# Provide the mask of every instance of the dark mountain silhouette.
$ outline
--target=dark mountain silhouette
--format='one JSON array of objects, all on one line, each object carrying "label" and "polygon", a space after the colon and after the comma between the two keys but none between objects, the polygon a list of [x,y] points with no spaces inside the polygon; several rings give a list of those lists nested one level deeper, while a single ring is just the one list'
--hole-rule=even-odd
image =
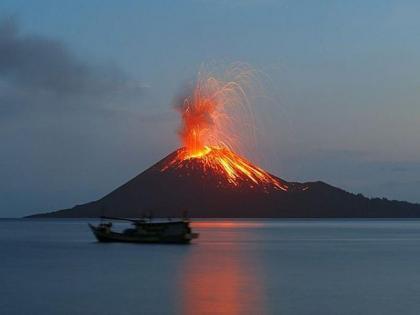
[{"label": "dark mountain silhouette", "polygon": [[359,194],[353,194],[319,181],[315,182],[299,183],[288,182],[273,176],[282,185],[288,187],[287,192],[272,185],[257,185],[248,179],[244,178],[235,185],[226,181],[226,177],[220,172],[204,167],[200,159],[189,159],[175,165],[170,164],[175,159],[180,150],[174,152],[159,162],[99,200],[76,206],[72,208],[46,213],[36,214],[29,217],[54,217],[61,218],[98,217],[102,215],[126,217],[140,217],[152,213],[157,217],[180,217],[183,211],[187,210],[190,217],[215,218],[219,217],[230,218],[242,217],[255,218],[381,218],[420,217],[420,205],[406,202],[375,198],[371,199]]}]

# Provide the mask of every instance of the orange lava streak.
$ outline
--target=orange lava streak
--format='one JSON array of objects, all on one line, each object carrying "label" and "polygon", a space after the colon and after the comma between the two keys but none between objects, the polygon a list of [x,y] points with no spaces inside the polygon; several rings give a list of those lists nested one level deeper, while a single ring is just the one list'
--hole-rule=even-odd
[{"label": "orange lava streak", "polygon": [[272,186],[277,189],[287,191],[288,187],[280,182],[279,180],[260,168],[226,148],[212,148],[205,146],[201,151],[197,151],[192,154],[185,148],[179,151],[176,157],[167,163],[161,171],[165,171],[170,168],[181,168],[185,166],[184,161],[193,160],[198,161],[205,171],[210,169],[226,178],[227,182],[237,186],[241,183],[247,182],[255,185],[268,186]]}]

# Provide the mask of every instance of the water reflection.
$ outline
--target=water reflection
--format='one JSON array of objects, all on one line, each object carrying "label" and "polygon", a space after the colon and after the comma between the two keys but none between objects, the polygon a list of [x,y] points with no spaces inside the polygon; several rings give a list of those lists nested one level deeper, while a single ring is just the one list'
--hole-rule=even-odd
[{"label": "water reflection", "polygon": [[195,228],[201,229],[204,228],[210,228],[214,229],[223,228],[228,228],[232,229],[239,228],[255,228],[262,227],[266,225],[264,222],[248,221],[231,221],[227,220],[219,221],[221,220],[216,221],[212,221],[211,220],[207,221],[203,221],[193,222],[192,225]]},{"label": "water reflection", "polygon": [[197,230],[201,233],[199,242],[191,246],[180,273],[179,286],[182,303],[182,314],[264,314],[263,300],[264,296],[262,280],[259,269],[257,253],[253,245],[245,241],[252,239],[245,230],[238,232],[236,228],[244,223],[238,222],[239,226],[234,222],[222,222],[199,222],[195,224]]}]

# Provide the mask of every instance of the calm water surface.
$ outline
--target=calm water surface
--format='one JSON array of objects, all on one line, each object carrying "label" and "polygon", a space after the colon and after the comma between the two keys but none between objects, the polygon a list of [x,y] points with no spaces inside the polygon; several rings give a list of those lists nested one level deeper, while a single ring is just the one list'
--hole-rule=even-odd
[{"label": "calm water surface", "polygon": [[420,221],[362,221],[317,220],[301,221],[287,220],[257,221],[196,221],[193,226],[201,234],[199,239],[191,246],[173,245],[102,244],[96,242],[88,229],[86,221],[62,220],[0,220],[0,314],[226,314],[420,314]]}]

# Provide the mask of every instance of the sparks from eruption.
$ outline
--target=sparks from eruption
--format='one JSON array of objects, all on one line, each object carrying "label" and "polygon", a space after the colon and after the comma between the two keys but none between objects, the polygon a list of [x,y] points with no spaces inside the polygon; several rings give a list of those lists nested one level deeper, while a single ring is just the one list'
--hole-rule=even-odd
[{"label": "sparks from eruption", "polygon": [[249,187],[262,186],[270,186],[276,189],[287,190],[287,186],[265,171],[234,152],[238,142],[238,129],[247,130],[250,136],[254,136],[255,125],[251,106],[246,94],[246,88],[252,80],[253,71],[248,68],[234,67],[224,75],[233,79],[228,80],[222,80],[208,74],[199,73],[196,85],[192,92],[186,97],[176,107],[180,114],[182,123],[179,133],[184,148],[179,150],[175,158],[167,163],[160,171],[165,171],[172,167],[185,167],[185,161],[193,160],[198,161],[204,170],[212,170],[223,176],[230,184],[237,186],[244,182],[250,183]]}]

